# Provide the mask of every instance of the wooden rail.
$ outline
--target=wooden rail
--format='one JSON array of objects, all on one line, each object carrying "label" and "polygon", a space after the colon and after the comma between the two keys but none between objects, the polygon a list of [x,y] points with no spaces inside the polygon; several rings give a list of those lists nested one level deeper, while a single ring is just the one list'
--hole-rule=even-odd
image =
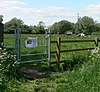
[{"label": "wooden rail", "polygon": [[[61,40],[61,38],[58,38],[57,41],[51,41],[51,43],[56,43],[57,47],[56,45],[57,49],[53,51],[51,51],[51,55],[52,54],[56,53],[57,58],[56,62],[59,68],[60,62],[61,64],[60,55],[62,53],[69,52],[80,51],[91,50],[95,48],[96,47],[98,47],[98,42],[100,42],[100,41],[97,37],[93,40]],[[95,47],[91,48],[85,48],[75,49],[71,49],[67,50],[69,49],[61,50],[61,43],[81,43],[82,42],[94,42],[95,43]],[[51,64],[54,64],[54,62],[51,62]],[[64,62],[64,61],[63,60],[63,62]]]},{"label": "wooden rail", "polygon": [[[95,48],[83,48],[81,49],[77,49],[65,50],[60,50],[60,53],[69,52],[78,51],[91,50]],[[56,53],[58,52],[56,51],[51,51],[51,54]]]}]

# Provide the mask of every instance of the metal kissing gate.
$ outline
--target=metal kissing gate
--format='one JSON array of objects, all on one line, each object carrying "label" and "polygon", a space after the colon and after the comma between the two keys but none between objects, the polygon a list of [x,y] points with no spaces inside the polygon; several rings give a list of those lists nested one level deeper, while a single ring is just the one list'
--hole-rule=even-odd
[{"label": "metal kissing gate", "polygon": [[[37,35],[31,34],[21,34],[21,29],[13,29],[14,32],[16,32],[12,35],[14,36],[10,36],[11,39],[14,38],[12,43],[10,44],[14,43],[13,44],[13,53],[16,57],[16,61],[21,63],[32,62],[37,61],[35,62],[42,61],[47,61],[49,66],[50,64],[50,32],[46,32],[46,34],[40,34],[42,35],[38,34]],[[6,46],[7,45],[8,45],[8,43],[5,45],[5,44],[3,45],[7,48],[10,47],[11,49],[11,45],[9,46]],[[8,37],[4,37],[7,38],[8,41],[9,37]],[[9,34],[11,35],[13,34]]]}]

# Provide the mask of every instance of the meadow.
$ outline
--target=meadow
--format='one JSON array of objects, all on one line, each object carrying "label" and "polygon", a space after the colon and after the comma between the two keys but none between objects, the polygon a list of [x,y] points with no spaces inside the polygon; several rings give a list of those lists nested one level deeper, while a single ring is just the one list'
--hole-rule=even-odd
[{"label": "meadow", "polygon": [[[4,92],[100,92],[100,56],[100,51],[98,51],[95,53],[94,53],[91,51],[82,51],[78,52],[69,52],[61,54],[61,60],[65,60],[67,64],[63,64],[63,62],[60,66],[60,70],[59,71],[56,64],[51,65],[51,70],[49,70],[50,73],[46,76],[43,78],[34,78],[31,80],[26,79],[23,78],[18,80],[14,78],[13,78],[6,83],[7,87]],[[34,51],[37,52],[41,52],[41,51],[45,52],[47,50],[44,48],[34,48],[29,49],[25,48],[25,42],[24,40],[28,37],[37,37],[41,39],[45,36],[44,35],[22,34],[22,42],[21,53],[24,54],[34,53]],[[85,43],[73,43],[61,44],[61,50],[66,49],[82,48],[89,47],[94,47],[95,49],[95,44],[93,43],[87,43],[83,42]],[[30,67],[34,69],[40,69],[38,70],[48,71],[48,68],[47,62],[34,62],[32,63],[22,64],[21,67],[26,66]],[[51,39],[52,41],[58,39],[56,38],[61,37],[61,39],[72,39],[76,40],[81,39],[96,39],[94,38],[98,36],[82,37],[73,36],[59,35],[51,35]],[[9,43],[11,44],[14,46],[12,43],[15,41],[10,39],[5,39],[5,45]],[[56,60],[56,56],[57,55],[53,54],[51,56],[51,62],[57,61]],[[54,50],[56,50],[56,44],[51,44],[51,51]],[[43,46],[45,43],[45,42],[40,40],[42,42],[40,42]],[[26,57],[26,59],[31,59],[35,57],[33,57]],[[4,36],[14,36],[12,35],[7,35],[7,34]],[[67,63],[67,60],[71,60],[69,61]],[[44,55],[43,57],[45,57]]]}]

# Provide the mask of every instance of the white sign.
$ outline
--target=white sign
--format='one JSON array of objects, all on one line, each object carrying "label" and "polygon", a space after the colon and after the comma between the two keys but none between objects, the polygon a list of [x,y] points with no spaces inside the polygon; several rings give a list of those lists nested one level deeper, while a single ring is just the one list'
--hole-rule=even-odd
[{"label": "white sign", "polygon": [[38,46],[37,39],[38,38],[29,38],[31,37],[27,38],[25,42],[26,46],[26,48],[30,48],[37,47]]}]

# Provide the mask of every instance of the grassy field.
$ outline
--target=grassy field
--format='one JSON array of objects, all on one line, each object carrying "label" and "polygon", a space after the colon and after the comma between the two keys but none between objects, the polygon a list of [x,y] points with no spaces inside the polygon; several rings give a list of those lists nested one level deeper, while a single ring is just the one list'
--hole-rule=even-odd
[{"label": "grassy field", "polygon": [[[51,65],[51,70],[47,77],[41,78],[35,78],[32,80],[27,80],[23,78],[19,80],[13,78],[7,82],[7,87],[5,91],[3,92],[100,92],[100,61],[99,52],[97,53],[92,54],[92,52],[90,51],[83,51],[79,52],[73,52],[61,54],[61,60],[71,60],[69,63],[68,61],[66,65],[62,64],[61,64],[60,68],[60,72],[57,68],[56,63],[55,65]],[[81,43],[79,44],[75,43],[71,44],[70,43],[66,44],[62,44],[62,48],[60,49],[67,49],[80,48],[91,47],[95,47],[95,44],[93,43]],[[52,35],[51,38],[51,40],[55,40],[58,38],[56,37],[61,37],[63,39],[95,39],[95,36],[87,37],[66,36],[64,36],[66,35]],[[36,69],[48,71],[48,68],[47,63],[42,62],[38,63],[37,63],[36,67],[33,63],[31,64],[27,64],[24,66],[28,66],[34,68],[32,69]],[[42,51],[38,49],[40,48],[28,49],[24,48],[25,42],[23,39],[22,44],[22,48],[21,52],[24,54],[29,53],[34,53],[34,49],[36,53],[37,52]],[[44,35],[27,35],[23,34],[22,36],[24,39],[28,37],[36,37],[41,38],[41,36],[43,37]],[[5,44],[12,43],[15,41],[7,39],[5,40]],[[52,55],[51,56],[51,60],[52,62],[56,60],[56,55],[54,54]],[[56,46],[55,44],[51,44],[51,50],[56,50]],[[42,44],[44,44],[44,42],[39,42]],[[45,51],[45,48],[43,48],[41,49]],[[98,58],[97,56],[98,54]]]}]

